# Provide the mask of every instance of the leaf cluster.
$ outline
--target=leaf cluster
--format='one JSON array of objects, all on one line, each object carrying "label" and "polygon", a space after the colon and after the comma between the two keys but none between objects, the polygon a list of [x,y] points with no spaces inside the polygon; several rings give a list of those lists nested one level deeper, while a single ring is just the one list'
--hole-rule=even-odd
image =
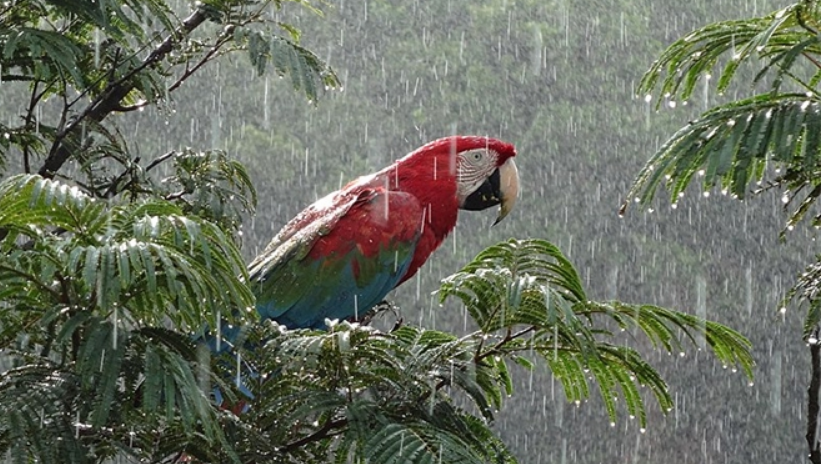
[{"label": "leaf cluster", "polygon": [[749,342],[737,332],[714,322],[704,320],[688,314],[650,305],[635,305],[618,302],[596,302],[588,299],[575,268],[556,246],[546,241],[532,239],[503,242],[486,249],[461,271],[445,280],[440,291],[442,301],[452,296],[458,298],[480,328],[477,335],[483,341],[476,353],[477,361],[494,363],[503,381],[503,389],[491,396],[499,407],[503,393],[511,394],[513,389],[505,359],[509,357],[525,367],[532,367],[532,361],[524,355],[541,359],[561,382],[568,400],[576,402],[588,399],[591,380],[598,384],[602,399],[612,421],[617,417],[616,400],[622,397],[629,416],[638,417],[642,428],[646,425],[645,407],[639,387],[644,386],[653,394],[664,411],[673,405],[666,384],[654,368],[645,361],[637,350],[620,342],[618,335],[623,331],[636,329],[645,334],[654,347],[672,353],[683,352],[682,341],[703,337],[718,359],[726,365],[738,365],[752,378],[752,361]]},{"label": "leaf cluster", "polygon": [[[724,193],[740,199],[766,190],[779,189],[787,212],[786,230],[791,230],[806,217],[814,228],[821,226],[821,213],[817,206],[821,191],[821,97],[818,88],[821,78],[821,7],[817,1],[803,0],[762,17],[714,23],[694,31],[671,45],[645,74],[638,88],[639,93],[656,93],[672,99],[687,99],[691,97],[697,82],[704,79],[707,84],[718,67],[717,91],[723,92],[733,80],[741,79],[738,72],[743,63],[757,68],[751,83],[767,90],[710,109],[678,131],[663,144],[640,171],[621,210],[622,214],[631,202],[648,205],[659,188],[666,187],[674,205],[693,181],[698,178],[706,197],[716,185]],[[804,326],[804,337],[808,338],[821,321],[821,304],[817,290],[821,285],[816,262],[808,268],[788,294],[784,304],[793,299],[807,303],[809,307]]]},{"label": "leaf cluster", "polygon": [[[665,411],[673,406],[667,384],[635,348],[627,345],[619,334],[626,330],[643,332],[654,347],[677,354],[684,349],[682,344],[700,337],[724,365],[740,366],[750,377],[753,363],[749,342],[738,333],[719,324],[660,307],[588,300],[575,268],[555,246],[543,240],[509,240],[486,249],[458,273],[444,280],[439,294],[443,302],[451,297],[461,301],[479,329],[460,338],[444,332],[403,325],[387,333],[357,323],[329,321],[329,331],[288,331],[272,322],[249,330],[245,339],[233,353],[226,352],[215,363],[222,366],[228,404],[241,415],[225,430],[242,461],[289,462],[514,462],[514,458],[492,431],[494,417],[506,397],[514,393],[509,363],[513,362],[530,369],[541,363],[561,382],[568,400],[578,402],[588,399],[592,385],[597,385],[612,422],[618,414],[617,400],[623,400],[627,413],[646,427],[645,388]],[[219,451],[202,443],[194,447],[209,455]]]},{"label": "leaf cluster", "polygon": [[295,88],[314,102],[323,89],[340,85],[333,70],[309,50],[299,45],[299,31],[290,24],[274,19],[271,11],[284,7],[281,1],[219,0],[197,3],[186,16],[180,16],[163,0],[124,0],[95,2],[33,0],[6,4],[0,16],[0,80],[27,86],[29,96],[19,123],[0,124],[0,173],[9,156],[19,155],[26,173],[37,172],[48,179],[58,175],[69,160],[77,162],[84,176],[74,176],[81,186],[96,196],[112,197],[122,192],[117,182],[128,175],[133,192],[148,188],[134,172],[139,170],[140,157],[133,154],[109,116],[143,109],[149,105],[170,105],[171,94],[207,64],[228,53],[245,50],[259,74],[265,71],[265,63],[272,62],[279,76],[290,75]]},{"label": "leaf cluster", "polygon": [[[225,443],[216,410],[200,385],[211,377],[207,360],[200,359],[187,332],[198,329],[206,321],[214,323],[225,308],[250,308],[254,298],[242,280],[246,270],[235,244],[217,225],[183,213],[180,208],[167,201],[115,204],[94,199],[73,186],[32,175],[17,175],[0,183],[0,227],[8,232],[0,243],[0,346],[11,368],[0,374],[0,451],[10,451],[14,460],[27,461],[35,457],[44,462],[84,462],[94,455],[98,460],[123,452],[140,455],[163,448],[162,431],[177,432],[185,436],[201,435],[217,443]],[[237,319],[244,320],[245,311],[237,311]]]}]

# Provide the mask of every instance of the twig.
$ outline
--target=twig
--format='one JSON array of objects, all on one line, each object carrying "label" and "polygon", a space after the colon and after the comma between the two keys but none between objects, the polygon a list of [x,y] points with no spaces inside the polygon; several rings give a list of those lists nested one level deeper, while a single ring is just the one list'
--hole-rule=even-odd
[{"label": "twig", "polygon": [[126,166],[123,172],[116,178],[111,182],[106,190],[102,195],[102,199],[103,198],[109,199],[113,197],[118,193],[117,188],[124,178],[128,175],[133,175],[134,167],[139,163],[140,159],[139,157],[136,157],[130,165]]},{"label": "twig", "polygon": [[484,353],[480,353],[481,349],[481,344],[474,359],[476,363],[492,355],[499,353],[504,346],[511,341],[535,330],[536,326],[530,326],[515,333],[511,333],[511,329],[508,328],[506,335],[498,342],[486,351]]},{"label": "twig", "polygon": [[179,29],[173,32],[139,65],[114,82],[108,85],[102,93],[62,130],[56,136],[49,154],[38,172],[44,178],[53,178],[55,174],[72,155],[72,150],[66,145],[77,145],[65,142],[66,137],[76,137],[76,128],[87,120],[99,123],[119,106],[121,101],[133,88],[135,84],[127,82],[134,76],[165,58],[173,49],[174,44],[180,37],[184,37],[205,22],[207,16],[200,10],[196,10],[185,19]]},{"label": "twig", "polygon": [[347,425],[348,421],[347,419],[340,419],[336,420],[329,420],[325,422],[322,427],[313,433],[293,442],[287,444],[279,449],[281,451],[286,453],[310,443],[321,440],[331,435],[332,430],[338,429]]},{"label": "twig", "polygon": [[234,26],[228,26],[211,48],[195,66],[189,67],[187,63],[185,70],[175,83],[168,87],[167,91],[170,93],[178,88],[193,74],[212,59],[223,46],[230,41],[234,30]]},{"label": "twig", "polygon": [[147,165],[145,171],[147,172],[154,168],[163,162],[176,155],[178,153],[175,151],[171,151],[157,158]]},{"label": "twig", "polygon": [[[817,36],[818,32],[807,24],[805,19],[803,15],[804,7],[805,6],[801,5],[796,9],[796,19],[799,25],[813,35]],[[804,3],[810,3],[805,1]]]}]

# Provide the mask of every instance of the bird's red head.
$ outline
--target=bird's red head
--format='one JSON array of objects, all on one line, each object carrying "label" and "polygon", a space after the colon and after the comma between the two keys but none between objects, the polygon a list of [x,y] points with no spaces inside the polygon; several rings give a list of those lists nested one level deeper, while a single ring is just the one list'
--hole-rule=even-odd
[{"label": "bird's red head", "polygon": [[506,216],[512,208],[518,195],[518,172],[513,159],[517,154],[513,145],[497,139],[483,136],[451,136],[435,140],[415,150],[397,162],[394,168],[399,178],[405,177],[402,172],[413,175],[412,182],[424,179],[424,188],[438,197],[432,203],[444,201],[445,197],[452,198],[457,208],[469,210],[481,210],[497,205],[501,206],[497,222]]}]

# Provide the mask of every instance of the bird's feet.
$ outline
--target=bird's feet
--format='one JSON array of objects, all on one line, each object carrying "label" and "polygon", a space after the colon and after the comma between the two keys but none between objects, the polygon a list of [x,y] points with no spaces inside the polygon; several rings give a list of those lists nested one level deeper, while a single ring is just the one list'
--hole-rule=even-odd
[{"label": "bird's feet", "polygon": [[370,325],[373,320],[379,315],[385,314],[389,312],[395,317],[394,326],[390,331],[392,332],[403,326],[403,318],[402,318],[399,306],[387,300],[383,300],[375,305],[358,320],[354,321],[362,325]]}]

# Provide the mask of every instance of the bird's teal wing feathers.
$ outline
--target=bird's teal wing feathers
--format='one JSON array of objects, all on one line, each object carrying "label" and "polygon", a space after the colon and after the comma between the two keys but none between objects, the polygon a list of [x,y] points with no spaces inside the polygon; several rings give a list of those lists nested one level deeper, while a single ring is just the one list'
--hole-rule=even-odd
[{"label": "bird's teal wing feathers", "polygon": [[251,285],[257,299],[257,309],[262,319],[272,319],[291,328],[325,328],[325,319],[346,319],[362,315],[394,288],[408,269],[422,229],[423,209],[417,198],[403,192],[391,192],[378,188],[367,188],[359,192],[331,199],[325,208],[312,207],[285,227],[263,254],[249,266]]}]

